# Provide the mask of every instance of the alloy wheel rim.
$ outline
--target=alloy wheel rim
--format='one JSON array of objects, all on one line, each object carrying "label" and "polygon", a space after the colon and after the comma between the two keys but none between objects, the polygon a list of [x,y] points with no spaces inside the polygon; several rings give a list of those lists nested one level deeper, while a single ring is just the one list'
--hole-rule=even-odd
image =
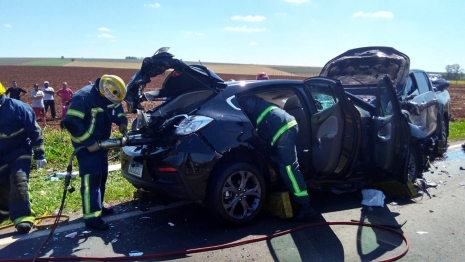
[{"label": "alloy wheel rim", "polygon": [[224,210],[231,218],[242,220],[252,216],[256,213],[261,201],[262,188],[258,179],[251,171],[241,170],[234,173],[230,176],[228,178],[224,184],[222,192],[222,202]]}]

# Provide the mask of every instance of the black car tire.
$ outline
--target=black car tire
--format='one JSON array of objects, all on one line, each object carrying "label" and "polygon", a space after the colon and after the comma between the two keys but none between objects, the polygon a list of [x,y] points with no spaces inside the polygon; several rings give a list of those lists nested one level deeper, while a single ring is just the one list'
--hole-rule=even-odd
[{"label": "black car tire", "polygon": [[412,148],[411,149],[409,155],[407,169],[408,178],[413,184],[417,178],[421,178],[422,176],[424,165],[422,156],[418,149]]},{"label": "black car tire", "polygon": [[250,164],[243,162],[237,163],[225,163],[210,175],[210,179],[207,191],[205,203],[210,215],[222,223],[230,225],[243,225],[253,220],[258,215],[262,208],[266,197],[266,187],[263,177],[257,168]]}]

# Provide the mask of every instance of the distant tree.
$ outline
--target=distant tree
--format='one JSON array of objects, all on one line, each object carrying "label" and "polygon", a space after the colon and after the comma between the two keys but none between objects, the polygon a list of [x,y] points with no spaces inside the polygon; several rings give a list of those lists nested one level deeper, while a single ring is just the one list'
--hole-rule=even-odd
[{"label": "distant tree", "polygon": [[447,73],[446,78],[448,80],[456,80],[456,81],[460,80],[463,75],[464,71],[464,69],[461,69],[459,64],[454,64],[452,65],[447,65],[446,68],[445,67]]},{"label": "distant tree", "polygon": [[74,58],[70,60],[73,62],[76,60]]},{"label": "distant tree", "polygon": [[125,60],[126,59],[137,59],[137,57],[133,56],[126,56]]},{"label": "distant tree", "polygon": [[61,59],[64,59],[64,56],[61,56]]}]

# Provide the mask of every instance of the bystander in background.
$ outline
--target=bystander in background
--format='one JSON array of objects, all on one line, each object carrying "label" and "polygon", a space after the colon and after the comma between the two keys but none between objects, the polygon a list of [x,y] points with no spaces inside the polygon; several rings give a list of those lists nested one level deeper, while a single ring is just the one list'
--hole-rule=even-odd
[{"label": "bystander in background", "polygon": [[49,107],[50,109],[52,122],[53,121],[56,119],[56,114],[54,96],[55,93],[53,87],[49,86],[49,82],[48,81],[44,81],[44,85],[42,88],[44,95],[43,104],[44,102],[45,113],[47,114]]},{"label": "bystander in background", "polygon": [[44,105],[44,95],[43,91],[39,90],[39,84],[35,83],[37,84],[34,84],[34,91],[31,92],[32,103],[32,107],[36,115],[36,119],[38,122],[41,118],[45,128],[46,124],[46,117]]},{"label": "bystander in background", "polygon": [[18,87],[17,84],[16,80],[13,80],[12,82],[12,86],[7,89],[5,95],[10,96],[8,97],[13,99],[20,100],[22,99],[20,98],[28,92],[21,87]]},{"label": "bystander in background", "polygon": [[62,88],[60,89],[56,92],[57,96],[61,97],[62,108],[61,119],[64,119],[65,116],[68,108],[67,105],[69,100],[70,101],[73,95],[73,91],[68,87],[67,82],[63,82],[62,84]]}]

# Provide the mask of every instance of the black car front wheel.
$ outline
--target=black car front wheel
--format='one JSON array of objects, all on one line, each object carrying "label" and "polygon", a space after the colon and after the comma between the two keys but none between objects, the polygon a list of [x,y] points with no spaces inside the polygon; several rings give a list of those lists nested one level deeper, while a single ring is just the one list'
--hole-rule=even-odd
[{"label": "black car front wheel", "polygon": [[232,225],[241,225],[251,221],[261,210],[265,200],[266,190],[264,180],[259,170],[249,163],[240,162],[238,163],[232,163],[224,164],[210,175],[210,179],[205,202],[208,210],[212,216],[221,222]]},{"label": "black car front wheel", "polygon": [[412,148],[410,151],[407,170],[408,175],[408,179],[412,182],[415,182],[416,179],[422,177],[423,169],[424,168],[423,159],[419,150]]}]

